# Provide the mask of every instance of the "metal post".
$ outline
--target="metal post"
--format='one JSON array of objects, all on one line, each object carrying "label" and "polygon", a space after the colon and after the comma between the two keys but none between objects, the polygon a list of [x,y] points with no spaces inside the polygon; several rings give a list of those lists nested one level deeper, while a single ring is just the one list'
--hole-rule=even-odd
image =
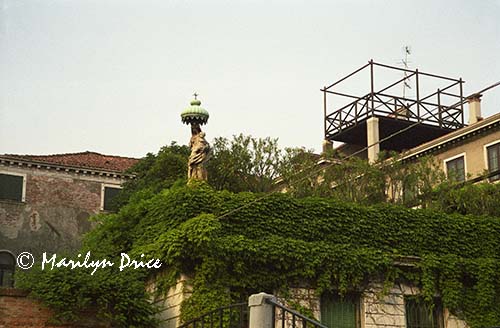
[{"label": "metal post", "polygon": [[418,69],[415,70],[416,82],[416,89],[417,107],[417,114],[418,122],[421,122],[420,107],[419,89],[419,78]]},{"label": "metal post", "polygon": [[370,67],[371,83],[371,95],[372,111],[372,117],[374,114],[374,108],[375,110],[374,101],[374,72],[373,59],[371,59],[369,63],[370,63]]},{"label": "metal post", "polygon": [[462,78],[459,78],[460,92],[460,100],[461,118],[461,126],[464,126],[464,111],[463,102],[464,104],[463,97],[463,82]]},{"label": "metal post", "polygon": [[355,104],[355,113],[354,117],[355,121],[355,125],[357,125],[358,121],[358,101],[356,101]]},{"label": "metal post", "polygon": [[441,104],[440,95],[440,89],[438,89],[437,92],[438,109],[439,127],[441,128],[443,127],[442,114]]},{"label": "metal post", "polygon": [[323,98],[324,102],[324,139],[326,139],[327,133],[327,120],[326,122],[327,116],[327,97],[326,88],[325,86],[323,90],[324,96]]}]

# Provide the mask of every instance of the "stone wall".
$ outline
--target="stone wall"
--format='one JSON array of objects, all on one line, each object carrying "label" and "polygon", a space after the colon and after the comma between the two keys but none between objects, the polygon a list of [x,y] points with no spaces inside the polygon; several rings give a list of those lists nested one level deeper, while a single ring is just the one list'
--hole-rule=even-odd
[{"label": "stone wall", "polygon": [[[417,295],[421,292],[418,288],[403,284],[397,284],[391,288],[388,292],[383,292],[383,288],[381,284],[373,284],[361,294],[359,310],[359,321],[361,328],[406,328],[405,305],[405,296]],[[316,294],[314,289],[295,288],[291,290],[291,296],[287,301],[278,297],[279,301],[289,307],[295,302],[312,310],[316,320],[321,320],[320,305],[320,299]],[[445,308],[442,314],[444,323],[444,328],[467,328],[467,324],[463,321],[454,316]],[[292,325],[286,325],[287,327]]]},{"label": "stone wall", "polygon": [[313,318],[311,319],[320,320],[320,300],[316,293],[315,289],[309,288],[291,288],[289,297],[283,297],[277,294],[277,301],[282,304],[289,308],[296,308],[297,306],[302,307],[308,309],[312,312]]},{"label": "stone wall", "polygon": [[56,253],[65,250],[74,250],[79,247],[82,235],[91,229],[92,225],[88,218],[101,210],[101,191],[103,183],[108,184],[119,185],[123,182],[119,178],[44,169],[33,167],[29,168],[25,167],[0,166],[0,172],[5,174],[14,173],[26,175],[26,181],[25,202],[5,201],[0,201],[0,249],[7,249],[16,255],[24,251],[32,252],[36,256],[44,252]]},{"label": "stone wall", "polygon": [[363,327],[368,328],[393,327],[399,327],[404,328],[406,325],[405,310],[404,295],[416,295],[420,291],[405,285],[399,285],[395,286],[386,294],[382,294],[382,287],[379,285],[372,285],[368,290],[363,293],[361,311],[361,320]]}]

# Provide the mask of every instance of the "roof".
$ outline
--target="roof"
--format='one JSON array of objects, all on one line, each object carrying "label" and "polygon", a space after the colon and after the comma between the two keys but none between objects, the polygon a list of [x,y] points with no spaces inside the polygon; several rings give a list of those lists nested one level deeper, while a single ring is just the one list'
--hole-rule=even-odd
[{"label": "roof", "polygon": [[500,126],[500,113],[488,117],[475,123],[453,131],[445,135],[413,148],[404,153],[402,159],[404,160],[432,153],[438,150],[443,149],[452,143],[469,138],[469,137],[483,133],[487,131],[496,131]]},{"label": "roof", "polygon": [[124,172],[140,160],[136,158],[125,157],[110,155],[106,155],[94,152],[86,151],[84,152],[47,155],[25,155],[9,154],[1,155],[2,158],[48,164],[52,164],[59,165],[82,168],[106,170],[107,171]]}]

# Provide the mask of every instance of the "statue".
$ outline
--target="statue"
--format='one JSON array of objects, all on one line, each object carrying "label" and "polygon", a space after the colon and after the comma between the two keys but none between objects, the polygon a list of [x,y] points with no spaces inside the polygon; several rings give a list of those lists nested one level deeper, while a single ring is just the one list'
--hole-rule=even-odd
[{"label": "statue", "polygon": [[197,99],[198,94],[194,93],[194,100],[191,101],[190,106],[185,109],[181,114],[181,119],[183,123],[191,126],[191,133],[192,135],[189,144],[191,151],[188,161],[188,179],[190,180],[194,179],[199,180],[207,180],[207,171],[204,164],[209,160],[211,152],[210,146],[205,137],[205,133],[201,131],[201,125],[208,123],[209,114],[205,109],[201,107],[201,101]]},{"label": "statue", "polygon": [[205,163],[207,162],[210,157],[211,153],[210,145],[205,138],[205,133],[201,131],[201,128],[199,124],[193,123],[191,126],[191,131],[192,135],[189,144],[191,151],[188,161],[188,179],[207,180],[207,171],[205,167]]}]

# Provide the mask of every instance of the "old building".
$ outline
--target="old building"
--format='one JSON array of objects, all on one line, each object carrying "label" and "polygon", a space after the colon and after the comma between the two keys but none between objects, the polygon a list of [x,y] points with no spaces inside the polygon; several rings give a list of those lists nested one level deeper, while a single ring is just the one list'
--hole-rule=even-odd
[{"label": "old building", "polygon": [[[432,155],[439,163],[444,172],[451,178],[460,182],[477,179],[485,176],[492,182],[496,181],[500,179],[500,175],[494,173],[500,169],[500,113],[487,117],[462,128],[411,149],[404,154],[402,160],[410,160],[427,155]],[[470,100],[472,102],[479,102],[478,98]]]},{"label": "old building", "polygon": [[120,189],[122,183],[133,176],[124,172],[138,161],[138,159],[98,154],[94,152],[75,153],[42,156],[24,155],[0,155],[0,252],[0,273],[4,271],[2,285],[12,284],[7,277],[8,266],[20,252],[29,252],[36,256],[44,252],[56,252],[66,250],[73,250],[79,247],[82,235],[92,227],[89,217],[102,211],[108,211],[112,199]]}]

